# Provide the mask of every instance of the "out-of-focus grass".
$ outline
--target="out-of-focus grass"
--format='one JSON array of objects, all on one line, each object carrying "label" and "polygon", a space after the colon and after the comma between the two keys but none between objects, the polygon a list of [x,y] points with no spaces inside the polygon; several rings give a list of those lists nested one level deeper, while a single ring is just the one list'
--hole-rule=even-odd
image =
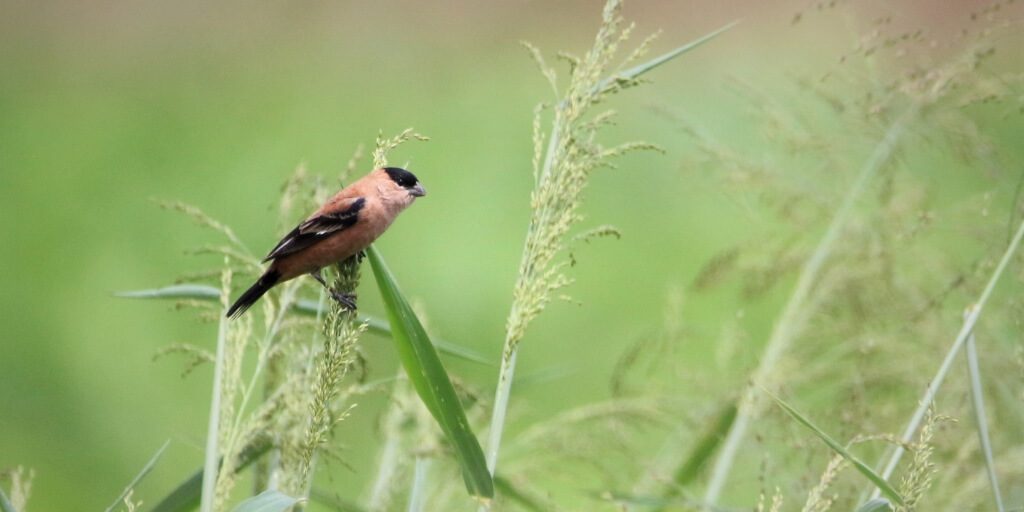
[{"label": "out-of-focus grass", "polygon": [[[24,4],[0,6],[0,209],[7,227],[0,263],[7,272],[0,303],[4,353],[0,360],[0,468],[20,464],[36,469],[32,510],[96,509],[109,503],[165,438],[174,441],[134,497],[152,500],[187,476],[201,459],[210,367],[182,381],[175,361],[149,362],[156,350],[171,343],[207,341],[215,328],[169,312],[165,305],[114,300],[109,292],[164,284],[172,276],[210,267],[210,258],[182,254],[208,236],[152,205],[149,197],[184,199],[227,221],[256,252],[276,241],[273,207],[283,180],[300,161],[327,175],[342,167],[356,144],[409,125],[431,135],[434,142],[399,151],[431,192],[380,241],[408,296],[429,298],[432,326],[438,335],[496,357],[528,209],[531,107],[548,89],[516,42],[525,38],[545,48],[580,48],[598,19],[590,5],[537,6],[429,9],[415,2],[384,3],[379,7],[314,7],[302,12],[277,7],[85,5],[68,2],[47,7]],[[687,59],[683,66],[660,71],[642,99],[632,99],[609,139],[643,139],[666,147],[668,155],[634,155],[620,162],[621,169],[596,175],[583,210],[594,223],[613,222],[624,234],[622,241],[602,240],[580,246],[572,294],[583,304],[557,303],[531,329],[531,348],[519,362],[523,376],[568,361],[571,372],[554,385],[525,383],[518,388],[511,432],[576,405],[607,399],[609,373],[629,341],[661,323],[665,290],[689,285],[703,263],[718,250],[776,226],[761,206],[722,192],[714,171],[679,168],[695,145],[664,112],[672,112],[752,152],[776,144],[757,135],[742,104],[722,85],[730,75],[754,82],[776,101],[808,114],[788,75],[832,69],[837,54],[856,43],[856,28],[871,22],[871,7],[851,13],[849,33],[833,20],[789,22],[802,3],[764,13],[753,2],[726,13],[631,2],[625,12],[646,30],[665,29],[669,41],[686,40],[743,14],[747,20],[730,38]],[[734,317],[753,344],[763,339],[783,294],[776,290],[755,302],[739,302],[735,285],[686,298],[686,329],[705,334],[718,332],[723,321]],[[369,398],[342,428],[348,468],[333,466],[323,477],[342,493],[359,495],[377,446],[375,416],[384,399]],[[1011,181],[964,173],[954,162],[918,160],[909,170],[934,187],[934,203],[959,202]],[[982,105],[972,112],[1004,152],[1022,161],[1018,119]],[[720,383],[735,382],[754,364],[759,347],[741,344]],[[369,341],[367,350],[374,373],[390,375],[397,362],[386,343]],[[706,367],[717,347],[704,340],[678,355],[683,366]],[[451,368],[474,385],[491,388],[494,370],[456,362]],[[948,217],[940,236],[969,238],[973,226]],[[960,244],[955,255],[967,267],[985,248]],[[365,285],[360,306],[379,316],[383,310]],[[994,202],[1007,200],[1005,191],[996,189]],[[915,7],[906,16],[925,16]]]}]

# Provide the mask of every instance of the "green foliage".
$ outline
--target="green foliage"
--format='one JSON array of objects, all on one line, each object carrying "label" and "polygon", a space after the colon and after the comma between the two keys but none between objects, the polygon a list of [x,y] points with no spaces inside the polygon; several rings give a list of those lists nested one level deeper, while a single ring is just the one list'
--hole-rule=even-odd
[{"label": "green foliage", "polygon": [[[193,510],[199,505],[202,489],[204,469],[200,468],[161,499],[150,511],[155,512],[183,512]],[[242,450],[234,470],[238,472],[245,470],[270,450],[272,446],[269,440],[265,438],[260,438],[254,440]]]},{"label": "green foliage", "polygon": [[163,444],[132,480],[125,489],[105,511],[110,512],[114,510],[123,503],[130,500],[130,496],[135,488],[152,470],[170,443],[170,439]]},{"label": "green foliage", "polygon": [[[215,287],[198,284],[180,284],[158,288],[117,292],[114,296],[126,298],[214,301],[219,300],[221,294]],[[493,365],[491,361],[476,351],[442,339],[431,339],[440,352],[457,358],[482,364]],[[297,313],[316,317],[328,313],[328,307],[321,302],[301,299],[290,303],[291,309]],[[366,325],[368,332],[379,335],[391,337],[391,328],[387,321],[372,316],[360,314],[358,318],[359,322]]]},{"label": "green foliage", "polygon": [[436,420],[450,442],[461,467],[468,492],[476,497],[491,498],[494,494],[493,485],[479,443],[471,430],[459,399],[440,360],[435,351],[429,337],[410,306],[401,293],[393,277],[376,248],[372,246],[367,249],[367,254],[373,269],[377,284],[385,302],[396,348],[407,375],[423,402]]},{"label": "green foliage", "polygon": [[[0,57],[0,158],[9,224],[0,387],[8,413],[0,440],[0,484],[13,510],[102,509],[156,443],[176,440],[142,482],[133,483],[114,509],[192,510],[199,504],[205,475],[208,509],[231,510],[249,497],[273,488],[310,510],[463,510],[476,505],[456,475],[470,459],[484,482],[473,432],[489,431],[494,510],[1012,510],[1021,508],[1024,365],[1020,255],[1023,80],[1019,59],[1024,3],[999,1],[938,9],[917,0],[899,5],[829,2],[780,15],[780,5],[745,5],[742,24],[693,53],[715,33],[648,61],[641,53],[719,26],[714,8],[683,17],[666,5],[609,3],[591,51],[553,56],[528,44],[543,80],[513,48],[515,38],[575,46],[600,13],[571,6],[518,8],[515,16],[493,4],[461,3],[458,13],[399,1],[404,17],[368,4],[314,6],[301,15],[276,8],[118,9],[117,28],[88,8],[39,10],[11,4]],[[348,156],[348,144],[414,122],[434,137],[395,161],[414,170],[432,193],[379,241],[408,295],[399,298],[423,354],[442,353],[425,388],[406,376],[399,350],[365,333],[391,337],[387,302],[364,280],[356,317],[340,311],[305,277],[275,289],[240,321],[221,323],[225,301],[262,271],[260,251],[351,177],[379,164],[420,136],[408,130]],[[626,50],[630,8],[667,35]],[[106,291],[174,280],[174,286],[132,294],[150,303],[106,300]],[[876,498],[865,470],[892,484],[905,502]],[[352,265],[327,270],[336,286],[352,288],[360,270]],[[801,403],[801,413],[769,405],[764,389]],[[449,407],[438,421],[431,393],[443,387]],[[30,472],[5,469],[20,461],[41,474],[30,501]],[[529,107],[550,86],[553,95],[535,109],[532,156]],[[651,148],[625,140],[655,141],[666,155],[621,150]],[[144,203],[147,195],[188,199],[158,203],[173,216]],[[202,465],[205,420],[213,418],[207,462]],[[454,417],[465,435],[454,441],[442,427]],[[281,170],[308,156],[279,189]],[[496,395],[493,371],[477,362],[503,366]],[[875,464],[853,465],[835,447]],[[798,418],[814,418],[816,440]],[[534,182],[521,171],[533,157]]]},{"label": "green foliage", "polygon": [[966,341],[965,349],[971,392],[971,402],[982,452],[996,507],[999,512],[1004,512],[1005,508],[999,486],[998,481],[985,407],[983,386],[975,338],[972,333]]},{"label": "green foliage", "polygon": [[16,512],[25,510],[31,492],[34,475],[33,470],[26,471],[20,466],[4,473],[0,473],[0,476],[5,476],[10,479],[10,497],[0,485],[0,511],[5,512]]},{"label": "green foliage", "polygon": [[698,478],[700,472],[719,447],[736,418],[737,412],[736,404],[730,403],[723,407],[716,415],[711,418],[705,430],[698,438],[688,455],[681,462],[674,475],[673,480],[662,497],[668,500],[677,497],[682,489],[691,484]]},{"label": "green foliage", "polygon": [[233,509],[233,512],[282,512],[290,509],[300,503],[300,500],[277,491],[272,491],[268,490],[241,502],[238,506]]},{"label": "green foliage", "polygon": [[[576,260],[558,261],[566,249],[570,229],[583,219],[580,213],[583,192],[596,168],[613,166],[610,160],[636,150],[661,150],[657,146],[644,142],[629,142],[610,147],[598,144],[598,133],[613,123],[614,111],[592,112],[596,107],[616,93],[639,84],[641,75],[707,42],[732,27],[727,26],[663,55],[625,70],[622,68],[646,54],[654,36],[643,41],[614,71],[610,71],[621,45],[629,39],[635,25],[624,23],[621,0],[608,0],[604,6],[602,21],[592,46],[583,57],[563,53],[558,56],[570,63],[569,83],[564,91],[559,91],[556,71],[547,65],[540,51],[531,45],[526,45],[542,74],[546,77],[558,99],[553,108],[550,133],[542,133],[542,113],[551,106],[541,103],[536,107],[533,125],[533,168],[534,186],[530,200],[531,213],[513,293],[512,305],[507,316],[501,368],[499,374],[487,451],[488,467],[493,475],[496,467],[514,375],[519,345],[529,324],[546,308],[554,293],[572,283],[565,271]],[[615,228],[601,227],[583,234],[586,239],[590,233],[616,234]]]},{"label": "green foliage", "polygon": [[856,509],[856,512],[890,512],[893,510],[890,502],[883,498],[875,498],[865,503]]},{"label": "green foliage", "polygon": [[1,488],[0,490],[0,511],[5,512],[17,512],[13,505]]},{"label": "green foliage", "polygon": [[904,505],[904,499],[885,479],[877,474],[866,464],[851,453],[843,446],[780,398],[770,393],[766,392],[774,401],[790,415],[817,435],[829,448],[852,464],[856,469],[874,484],[890,499],[900,505]]}]

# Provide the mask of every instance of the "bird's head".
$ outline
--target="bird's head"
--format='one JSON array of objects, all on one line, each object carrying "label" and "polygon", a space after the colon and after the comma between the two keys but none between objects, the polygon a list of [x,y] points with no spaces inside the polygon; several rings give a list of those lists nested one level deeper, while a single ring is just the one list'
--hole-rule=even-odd
[{"label": "bird's head", "polygon": [[404,169],[395,167],[388,167],[380,170],[386,175],[393,187],[392,192],[406,195],[405,199],[410,203],[417,197],[421,197],[426,195],[426,191],[415,176],[410,172]]}]

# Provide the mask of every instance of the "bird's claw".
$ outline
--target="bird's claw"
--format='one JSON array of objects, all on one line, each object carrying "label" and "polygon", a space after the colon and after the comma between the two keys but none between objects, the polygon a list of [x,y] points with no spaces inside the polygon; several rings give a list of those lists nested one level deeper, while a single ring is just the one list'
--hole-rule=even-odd
[{"label": "bird's claw", "polygon": [[353,293],[345,293],[331,290],[330,295],[348,311],[356,311],[357,308],[356,303],[356,295]]}]

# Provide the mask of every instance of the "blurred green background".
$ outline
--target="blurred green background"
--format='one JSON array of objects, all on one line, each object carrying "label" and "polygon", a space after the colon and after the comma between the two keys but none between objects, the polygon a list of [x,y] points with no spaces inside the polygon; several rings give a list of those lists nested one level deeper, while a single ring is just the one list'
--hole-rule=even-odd
[{"label": "blurred green background", "polygon": [[[589,46],[601,10],[596,2],[128,2],[119,0],[38,2],[0,1],[0,214],[5,218],[0,366],[0,469],[23,465],[36,471],[30,510],[93,510],[108,504],[166,438],[172,446],[136,495],[150,504],[200,465],[208,411],[209,365],[182,380],[179,359],[151,360],[158,348],[183,341],[212,348],[216,329],[164,303],[117,300],[111,292],[170,284],[180,275],[218,266],[218,257],[186,252],[216,239],[183,217],[157,208],[152,198],[190,202],[230,226],[257,253],[279,239],[276,208],[281,185],[299,163],[329,177],[336,176],[359,143],[371,147],[378,130],[390,135],[410,126],[432,138],[429,143],[409,143],[392,156],[418,174],[430,194],[409,210],[378,244],[409,297],[421,298],[436,333],[497,359],[529,211],[532,108],[552,94],[518,40],[529,40],[551,56],[558,50],[581,51]],[[765,228],[762,209],[729,195],[710,166],[697,172],[687,166],[696,148],[674,115],[754,154],[774,141],[756,136],[746,115],[751,106],[725,85],[737,79],[791,103],[800,101],[793,77],[825,75],[887,9],[882,4],[844,5],[825,16],[817,4],[803,2],[636,1],[625,7],[641,36],[661,29],[653,51],[658,54],[739,18],[736,29],[650,75],[654,83],[612,100],[620,121],[607,135],[608,142],[641,139],[663,146],[667,152],[632,154],[597,174],[587,192],[584,227],[612,223],[624,233],[621,240],[602,239],[578,247],[570,295],[580,303],[555,302],[530,329],[520,357],[520,376],[558,369],[556,378],[515,389],[510,434],[556,412],[609,397],[608,377],[618,357],[637,337],[662,324],[667,294],[687,288],[709,257]],[[695,368],[711,364],[715,332],[736,317],[749,335],[722,381],[734,382],[751,369],[786,289],[741,305],[733,288],[685,297],[686,329],[704,334],[679,355]],[[358,497],[379,442],[373,434],[384,397],[371,396],[361,405],[339,434],[348,466],[327,470],[336,488]],[[962,175],[954,165],[923,172],[940,193],[954,198],[1013,186],[1008,176]],[[897,13],[902,21],[946,35],[971,22],[966,6],[937,13],[924,2],[908,2]],[[988,135],[1019,157],[1019,119],[981,111]],[[368,336],[364,343],[373,375],[390,376],[397,363],[386,340]],[[492,392],[497,369],[448,360],[449,368],[486,394]],[[364,284],[361,296],[363,311],[381,315],[376,291]],[[997,66],[1020,70],[1021,53],[998,54]],[[792,172],[819,172],[812,163]]]}]

